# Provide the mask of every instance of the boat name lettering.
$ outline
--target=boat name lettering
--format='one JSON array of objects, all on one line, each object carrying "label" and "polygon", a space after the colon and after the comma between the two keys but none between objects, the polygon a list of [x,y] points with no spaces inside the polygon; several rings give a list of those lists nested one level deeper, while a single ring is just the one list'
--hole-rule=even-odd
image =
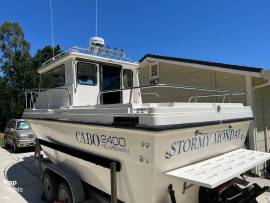
[{"label": "boat name lettering", "polygon": [[81,143],[86,144],[97,147],[103,147],[103,148],[121,152],[129,153],[129,149],[127,147],[125,138],[114,136],[110,136],[102,134],[103,135],[95,134],[96,133],[83,132],[77,131],[76,134],[76,138],[77,142]]},{"label": "boat name lettering", "polygon": [[242,129],[235,129],[231,128],[225,130],[212,132],[210,133],[195,133],[195,136],[190,138],[186,138],[182,139],[172,142],[170,146],[170,150],[165,153],[165,158],[168,159],[175,155],[202,149],[210,146],[211,145],[215,145],[220,144],[234,140],[242,140],[246,138],[246,137],[243,133]]}]

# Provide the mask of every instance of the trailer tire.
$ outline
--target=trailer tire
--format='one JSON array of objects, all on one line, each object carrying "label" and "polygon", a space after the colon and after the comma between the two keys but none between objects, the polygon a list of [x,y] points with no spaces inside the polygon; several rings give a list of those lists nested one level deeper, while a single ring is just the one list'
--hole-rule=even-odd
[{"label": "trailer tire", "polygon": [[45,172],[44,176],[43,174],[42,182],[42,186],[44,198],[47,202],[53,202],[54,199],[55,201],[56,195],[56,181],[54,181],[53,175],[51,173],[47,172]]},{"label": "trailer tire", "polygon": [[57,201],[65,203],[72,203],[73,201],[73,199],[71,191],[69,186],[66,182],[62,182],[58,187],[57,194]]}]

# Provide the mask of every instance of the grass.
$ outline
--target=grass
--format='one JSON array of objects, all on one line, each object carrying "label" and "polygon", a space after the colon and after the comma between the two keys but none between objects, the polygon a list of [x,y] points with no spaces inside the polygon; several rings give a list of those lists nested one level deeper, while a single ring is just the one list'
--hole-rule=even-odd
[{"label": "grass", "polygon": [[0,147],[3,147],[4,141],[3,137],[3,133],[0,133]]}]

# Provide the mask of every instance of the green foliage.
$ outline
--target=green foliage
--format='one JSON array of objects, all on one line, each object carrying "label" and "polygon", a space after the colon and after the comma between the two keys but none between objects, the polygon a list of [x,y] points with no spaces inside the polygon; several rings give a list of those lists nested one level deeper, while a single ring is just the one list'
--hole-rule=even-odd
[{"label": "green foliage", "polygon": [[[4,22],[0,28],[0,53],[2,54],[0,57],[0,99],[0,130],[4,129],[7,121],[12,118],[20,118],[24,110],[25,100],[24,92],[26,89],[37,88],[39,81],[37,70],[42,64],[44,62],[52,57],[53,55],[53,50],[51,46],[46,46],[42,49],[38,50],[34,57],[31,57],[29,50],[30,48],[30,43],[25,40],[23,30],[17,22]],[[59,45],[54,48],[54,52],[57,54],[61,52]]]},{"label": "green foliage", "polygon": [[[53,48],[50,46],[46,46],[42,49],[37,50],[37,52],[33,58],[32,57],[33,67],[36,69],[42,66],[43,63],[48,60],[52,58],[53,56]],[[56,55],[60,53],[61,53],[61,49],[59,45],[58,44],[55,48],[54,46],[54,54]]]},{"label": "green foliage", "polygon": [[30,57],[29,51],[30,45],[24,38],[24,33],[22,29],[17,22],[4,22],[2,26],[0,28],[0,48],[3,54],[2,57],[4,61],[8,61],[12,62],[16,57]]},{"label": "green foliage", "polygon": [[3,147],[4,145],[4,138],[2,133],[0,133],[0,147]]}]

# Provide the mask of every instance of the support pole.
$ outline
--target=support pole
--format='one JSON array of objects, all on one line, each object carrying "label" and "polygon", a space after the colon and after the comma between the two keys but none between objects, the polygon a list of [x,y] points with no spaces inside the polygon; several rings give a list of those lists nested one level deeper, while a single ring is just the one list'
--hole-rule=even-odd
[{"label": "support pole", "polygon": [[36,139],[35,152],[34,156],[37,157],[38,161],[39,168],[40,172],[40,176],[42,174],[41,159],[41,149],[39,141],[39,139]]},{"label": "support pole", "polygon": [[268,152],[268,130],[266,125],[264,129],[264,133],[265,147],[265,152]]},{"label": "support pole", "polygon": [[[265,126],[264,131],[264,136],[265,148],[265,152],[268,152],[268,135],[267,130],[268,132],[267,126]],[[266,174],[267,170],[267,162],[265,162],[264,165],[264,171]]]},{"label": "support pole", "polygon": [[114,162],[113,161],[110,165],[111,181],[111,203],[117,203],[117,186],[116,171],[116,163]]}]

